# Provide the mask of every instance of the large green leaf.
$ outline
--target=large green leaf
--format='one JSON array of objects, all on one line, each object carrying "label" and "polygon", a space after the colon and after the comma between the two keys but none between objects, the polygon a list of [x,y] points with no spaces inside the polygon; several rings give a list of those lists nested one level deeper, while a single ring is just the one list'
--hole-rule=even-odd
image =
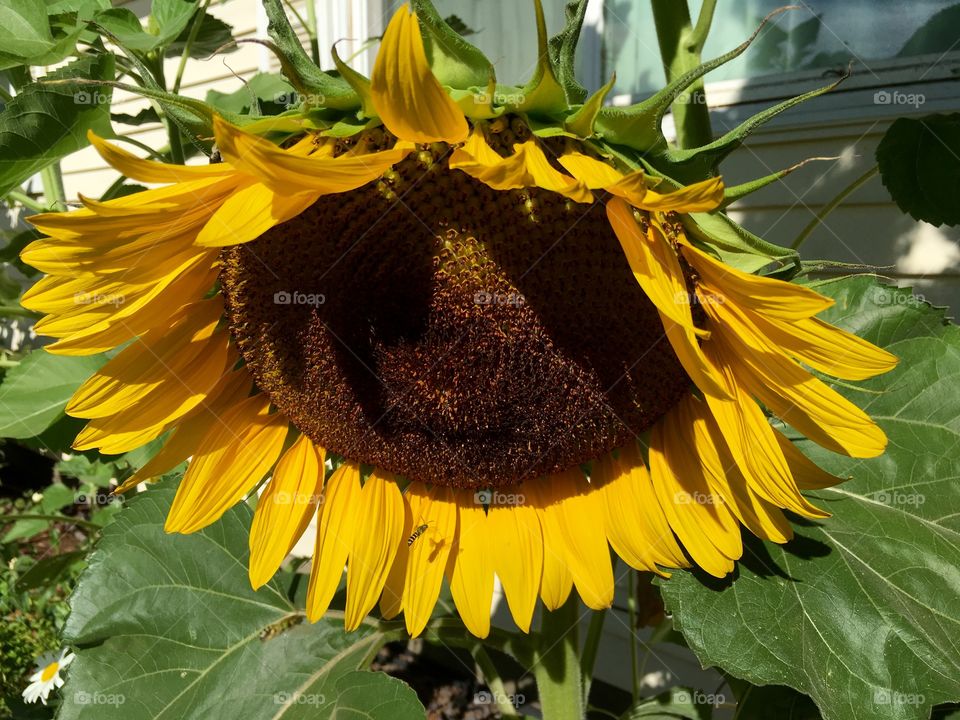
[{"label": "large green leaf", "polygon": [[934,705],[960,699],[960,395],[960,330],[943,322],[943,314],[901,290],[880,286],[870,278],[859,277],[823,284],[817,288],[838,301],[824,318],[894,352],[902,360],[897,370],[854,387],[838,385],[837,390],[867,410],[887,432],[891,443],[884,456],[870,460],[843,459],[802,440],[798,445],[826,470],[852,479],[832,489],[810,493],[810,497],[833,516],[821,522],[796,522],[796,538],[784,547],[750,540],[733,579],[713,581],[698,573],[679,572],[662,585],[665,601],[689,644],[702,661],[758,685],[784,684],[812,696],[826,720],[927,719]]},{"label": "large green leaf", "polygon": [[902,118],[893,123],[878,146],[876,154],[884,185],[902,210],[915,218],[938,226],[943,224],[960,225],[960,204],[957,200],[960,195],[960,114],[930,116],[918,119]]},{"label": "large green leaf", "polygon": [[0,112],[0,196],[19,186],[23,181],[53,162],[88,145],[87,131],[91,129],[103,136],[112,136],[109,114],[109,106],[112,93],[110,86],[70,83],[55,83],[61,80],[79,78],[90,80],[113,80],[114,58],[110,54],[83,57],[50,74],[41,82],[29,84]]},{"label": "large green leaf", "polygon": [[342,615],[332,612],[315,624],[306,623],[302,612],[287,597],[292,594],[276,579],[256,592],[251,589],[247,575],[247,539],[252,511],[244,504],[237,505],[213,526],[192,535],[167,535],[162,526],[174,494],[174,487],[162,483],[132,498],[111,524],[107,525],[72,598],[64,637],[78,652],[65,687],[58,719],[125,720],[289,720],[337,716],[388,720],[424,717],[424,711],[412,690],[393,678],[364,670],[385,638],[372,621],[350,635],[342,631]]},{"label": "large green leaf", "polygon": [[7,372],[0,387],[0,437],[13,438],[31,438],[39,435],[63,416],[66,403],[78,387],[104,364],[106,358],[102,355],[71,357],[54,355],[42,350],[35,350],[24,358],[21,363]]}]

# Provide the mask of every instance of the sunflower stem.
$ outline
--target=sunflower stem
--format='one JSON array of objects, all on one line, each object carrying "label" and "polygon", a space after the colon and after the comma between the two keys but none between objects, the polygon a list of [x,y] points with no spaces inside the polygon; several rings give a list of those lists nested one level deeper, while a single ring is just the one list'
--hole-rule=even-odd
[{"label": "sunflower stem", "polygon": [[[705,2],[694,30],[687,0],[651,0],[655,27],[667,81],[673,80],[701,64],[701,52],[712,22],[715,0]],[[676,145],[684,150],[712,143],[713,135],[703,82],[701,78],[677,97],[672,107],[676,130]]]},{"label": "sunflower stem", "polygon": [[507,694],[504,683],[498,671],[491,658],[482,644],[477,643],[471,650],[472,655],[493,697],[494,702],[503,717],[511,718],[516,716],[516,711]]},{"label": "sunflower stem", "polygon": [[63,211],[67,209],[62,175],[59,160],[46,167],[40,172],[45,201],[48,208],[58,211]]},{"label": "sunflower stem", "polygon": [[583,688],[578,648],[579,607],[576,593],[571,593],[566,603],[556,611],[543,613],[533,666],[544,720],[584,720]]},{"label": "sunflower stem", "polygon": [[856,179],[829,202],[800,233],[791,245],[791,249],[798,250],[814,231],[823,223],[825,219],[849,197],[879,173],[879,165],[874,165],[865,173]]},{"label": "sunflower stem", "polygon": [[205,0],[198,9],[196,13],[187,38],[178,66],[172,90],[174,94],[179,93],[187,62],[190,56],[190,52],[202,25],[206,12],[211,0]]},{"label": "sunflower stem", "polygon": [[605,619],[607,613],[606,609],[592,612],[581,658],[581,666],[584,704],[587,706],[591,687],[596,660],[598,653]]},{"label": "sunflower stem", "polygon": [[637,590],[636,586],[637,574],[631,567],[628,573],[628,597],[627,601],[631,667],[631,679],[632,699],[635,704],[638,700],[640,695],[640,682],[636,636],[638,611],[637,604]]},{"label": "sunflower stem", "polygon": [[315,0],[308,0],[306,4],[306,22],[304,25],[307,33],[311,48],[311,55],[314,63],[319,67],[320,65],[320,57]]},{"label": "sunflower stem", "polygon": [[16,202],[35,212],[44,212],[49,209],[45,204],[25,193],[19,190],[12,190],[7,193],[6,198],[7,202]]}]

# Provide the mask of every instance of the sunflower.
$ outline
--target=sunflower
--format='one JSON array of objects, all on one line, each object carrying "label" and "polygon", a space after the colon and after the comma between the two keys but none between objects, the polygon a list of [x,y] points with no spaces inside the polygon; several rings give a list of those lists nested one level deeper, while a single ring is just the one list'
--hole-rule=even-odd
[{"label": "sunflower", "polygon": [[161,186],[101,203],[82,197],[83,209],[30,218],[47,236],[26,248],[22,259],[48,274],[24,296],[24,306],[46,314],[35,329],[55,339],[48,351],[78,356],[119,349],[72,397],[66,412],[89,421],[73,446],[116,455],[161,438],[163,446],[120,490],[160,476],[189,461],[165,524],[168,532],[192,533],[209,525],[262,484],[250,533],[250,579],[255,588],[267,583],[314,516],[318,531],[306,606],[311,621],[326,612],[346,570],[345,626],[354,630],[377,605],[386,619],[402,614],[411,635],[423,632],[446,578],[457,610],[471,633],[486,637],[496,575],[518,628],[528,632],[538,598],[554,610],[575,590],[590,609],[610,607],[615,592],[611,549],[632,568],[660,573],[693,565],[721,578],[742,554],[741,527],[777,544],[792,537],[785,510],[808,519],[828,516],[799,492],[840,482],[811,463],[768,418],[768,413],[827,449],[861,459],[882,454],[887,439],[871,419],[814,374],[858,381],[892,369],[895,357],[817,318],[833,302],[809,287],[758,272],[776,258],[755,255],[749,268],[712,235],[705,218],[720,216],[726,188],[717,176],[680,184],[618,139],[616,117],[602,111],[603,94],[569,105],[575,86],[561,80],[540,24],[541,65],[531,83],[502,102],[500,85],[462,85],[490,74],[485,67],[457,85],[450,67],[471,70],[477,50],[452,42],[428,3],[399,9],[387,28],[369,81],[337,61],[353,105],[340,94],[261,133],[216,116],[211,124],[222,163],[185,167],[141,159],[92,135],[90,140],[107,162],[127,177]]}]

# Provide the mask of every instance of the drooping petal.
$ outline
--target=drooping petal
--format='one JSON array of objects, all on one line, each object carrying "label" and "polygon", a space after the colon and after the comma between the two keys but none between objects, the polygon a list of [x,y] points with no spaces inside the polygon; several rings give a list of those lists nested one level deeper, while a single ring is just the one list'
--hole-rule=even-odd
[{"label": "drooping petal", "polygon": [[396,555],[404,524],[404,502],[394,477],[388,473],[379,470],[371,473],[363,487],[359,500],[362,525],[353,532],[348,562],[347,590],[345,613],[345,630],[351,631],[356,629],[376,604]]},{"label": "drooping petal", "polygon": [[288,195],[275,192],[263,184],[252,180],[247,184],[243,185],[220,206],[203,227],[196,238],[196,244],[205,247],[220,247],[242,244],[254,240],[271,228],[300,214],[315,202],[318,194],[311,192]]},{"label": "drooping petal", "polygon": [[325,452],[305,435],[301,435],[280,459],[257,504],[249,535],[250,558],[249,573],[251,583],[255,590],[269,581],[306,528],[318,507],[323,485]]},{"label": "drooping petal", "polygon": [[821,489],[834,486],[850,478],[841,478],[833,475],[820,468],[797,448],[794,443],[778,431],[775,431],[776,439],[787,462],[798,488],[809,490]]},{"label": "drooping petal", "polygon": [[597,611],[610,607],[613,601],[614,581],[610,556],[603,524],[605,512],[602,495],[598,487],[589,484],[578,466],[540,480],[546,507],[543,515],[544,525],[544,538],[560,542],[559,547],[549,548],[544,543],[544,553],[559,551],[567,564],[575,586],[585,605]]},{"label": "drooping petal", "polygon": [[[635,174],[627,176],[607,190],[613,194],[623,197],[635,207],[649,211],[665,212],[674,211],[682,213],[707,212],[716,209],[724,199],[724,186],[721,178],[712,178],[663,194],[644,188],[642,194],[637,192]],[[644,176],[641,171],[640,178]]]},{"label": "drooping petal", "polygon": [[179,422],[160,450],[144,465],[113,492],[118,494],[126,492],[144,482],[169,472],[192,456],[196,454],[204,438],[215,425],[222,423],[224,418],[251,393],[252,377],[244,366],[225,375],[209,393],[207,398],[189,414]]},{"label": "drooping petal", "polygon": [[154,183],[173,183],[196,179],[225,176],[236,172],[231,166],[224,164],[213,164],[185,166],[139,158],[131,153],[99,137],[92,130],[87,133],[88,140],[107,163],[124,175],[138,181]]},{"label": "drooping petal", "polygon": [[315,622],[326,613],[340,583],[356,533],[365,531],[366,519],[362,513],[360,471],[359,465],[348,461],[340,465],[330,478],[324,490],[322,503],[318,512],[318,524],[315,549],[307,595],[306,608],[309,622]]},{"label": "drooping petal", "polygon": [[408,558],[403,594],[403,609],[407,631],[412,638],[420,634],[428,621],[438,598],[446,565],[457,532],[457,508],[450,488],[435,487],[430,491],[421,483],[413,483],[406,489],[413,523],[413,532],[408,538]]},{"label": "drooping petal", "polygon": [[651,476],[658,499],[671,526],[695,562],[708,573],[721,578],[733,570],[734,561],[742,555],[742,542],[738,523],[721,498],[715,494],[707,481],[693,445],[692,428],[685,420],[683,411],[674,408],[655,425],[651,434],[650,451]]},{"label": "drooping petal", "polygon": [[689,563],[678,544],[655,495],[649,474],[635,442],[621,449],[617,459],[610,452],[594,463],[593,476],[602,489],[605,512],[605,527],[608,540],[617,555],[633,568],[668,575],[657,566],[686,567]]},{"label": "drooping petal", "polygon": [[447,574],[452,597],[463,622],[471,633],[482,639],[489,636],[492,599],[494,586],[494,563],[490,548],[490,533],[487,522],[487,516],[482,505],[477,502],[475,494],[468,490],[458,490],[455,497],[458,512],[457,538],[448,560]]},{"label": "drooping petal", "polygon": [[755,326],[774,344],[789,354],[813,368],[834,377],[847,380],[864,380],[892,370],[898,363],[897,357],[865,340],[816,318],[785,321],[775,317],[768,317],[743,307],[744,312]]},{"label": "drooping petal", "polygon": [[166,532],[191,533],[204,528],[221,517],[224,512],[245,497],[270,470],[280,455],[288,428],[287,420],[282,414],[269,414],[270,402],[268,396],[258,395],[244,400],[223,418],[222,424],[215,425],[204,438],[179,485],[165,524]]},{"label": "drooping petal", "polygon": [[724,328],[722,335],[718,329],[716,342],[724,346],[724,353],[734,374],[749,392],[757,397],[779,417],[816,442],[829,449],[855,457],[869,458],[881,455],[887,444],[886,434],[862,410],[802,368],[760,333],[732,303],[711,305],[707,310]]},{"label": "drooping petal", "polygon": [[623,175],[614,167],[603,161],[578,152],[567,152],[559,157],[559,163],[576,179],[583,183],[590,189],[605,189],[615,184],[622,179]]},{"label": "drooping petal", "polygon": [[529,632],[531,622],[539,591],[543,567],[543,539],[539,519],[533,505],[522,502],[515,505],[491,505],[487,516],[488,550],[493,556],[496,573],[500,579],[508,604],[517,627],[524,632]]},{"label": "drooping petal", "polygon": [[378,178],[393,165],[400,161],[413,149],[412,145],[398,145],[391,149],[379,152],[364,154],[349,153],[336,157],[325,155],[321,157],[312,156],[306,157],[283,150],[272,143],[228,124],[217,116],[213,121],[219,149],[230,162],[251,175],[275,192],[283,196],[312,193],[317,196],[354,190]]},{"label": "drooping petal", "polygon": [[463,142],[467,137],[469,129],[462,111],[447,93],[433,74],[426,55],[416,14],[405,4],[396,11],[383,36],[372,73],[370,87],[371,98],[377,113],[388,130],[402,140],[418,143],[445,142],[453,144]]},{"label": "drooping petal", "polygon": [[725,264],[688,244],[684,244],[681,249],[685,257],[701,276],[702,280],[714,293],[728,297],[739,305],[750,308],[757,312],[786,320],[793,320],[811,317],[833,305],[834,301],[806,287],[776,279],[746,273]]}]

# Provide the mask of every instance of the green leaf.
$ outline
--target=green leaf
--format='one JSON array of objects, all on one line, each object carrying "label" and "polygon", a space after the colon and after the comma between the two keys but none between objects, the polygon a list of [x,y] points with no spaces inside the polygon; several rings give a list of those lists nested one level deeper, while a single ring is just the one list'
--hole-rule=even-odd
[{"label": "green leaf", "polygon": [[[239,47],[235,44],[229,44],[234,39],[232,26],[205,11],[202,17],[200,26],[190,46],[189,57],[202,59],[216,52],[235,52]],[[167,57],[180,56],[185,51],[192,24],[187,26],[175,40],[169,44],[165,51]]]},{"label": "green leaf", "polygon": [[464,39],[463,35],[440,16],[430,0],[413,0],[412,5],[423,31],[422,36],[427,57],[433,72],[441,84],[457,89],[466,89],[476,87],[485,87],[494,73],[493,65],[479,49]]},{"label": "green leaf", "polygon": [[77,550],[50,556],[42,557],[17,579],[16,584],[17,591],[25,591],[43,587],[49,587],[54,585],[64,576],[80,565],[84,560],[86,552],[82,550]]},{"label": "green leaf", "polygon": [[723,261],[745,272],[753,273],[773,263],[777,263],[788,268],[799,268],[797,251],[770,243],[749,232],[724,213],[694,213],[681,217],[686,230],[694,239],[716,251]]},{"label": "green leaf", "polygon": [[713,708],[717,703],[718,696],[708,695],[702,691],[691,688],[681,687],[675,687],[656,696],[639,701],[623,714],[622,720],[710,720],[713,716]]},{"label": "green leaf", "polygon": [[42,498],[39,505],[41,514],[52,514],[75,502],[75,494],[73,490],[59,482],[55,482],[45,488],[42,494]]},{"label": "green leaf", "polygon": [[113,80],[114,56],[106,54],[83,57],[48,75],[43,82],[28,84],[0,113],[0,196],[19,186],[22,182],[51,163],[88,145],[86,134],[90,129],[103,136],[113,136],[109,116],[109,107],[112,91],[108,85],[50,84],[50,81],[78,78],[100,80]]},{"label": "green leaf", "polygon": [[289,592],[276,578],[258,591],[252,591],[247,574],[249,527],[253,512],[242,502],[207,529],[190,535],[169,535],[162,526],[175,492],[172,484],[160,483],[131,498],[105,529],[73,594],[64,637],[77,650],[64,691],[59,720],[269,720],[288,720],[343,716],[391,720],[422,719],[425,712],[411,689],[385,675],[365,671],[378,648],[388,639],[371,621],[352,634],[342,632],[342,613],[331,612],[315,624],[306,623],[303,613],[288,600]]},{"label": "green leaf", "polygon": [[148,28],[152,34],[156,35],[158,42],[158,46],[166,47],[176,40],[187,28],[198,8],[198,0],[153,0],[151,7],[151,14],[148,20]]},{"label": "green leaf", "polygon": [[106,358],[102,355],[72,357],[52,355],[43,350],[34,350],[20,364],[9,370],[0,385],[0,437],[15,438],[30,438],[38,435],[63,416],[66,403],[79,386],[103,365]]},{"label": "green leaf", "polygon": [[96,6],[94,0],[83,2],[61,2],[49,6],[42,0],[0,0],[0,70],[20,65],[36,65],[40,66],[56,64],[73,52],[77,40],[86,26],[86,20]]},{"label": "green leaf", "polygon": [[854,387],[837,385],[837,390],[865,409],[889,435],[889,448],[881,458],[860,461],[828,453],[806,440],[797,443],[821,468],[850,480],[834,488],[808,493],[813,501],[833,515],[824,521],[795,523],[796,539],[783,547],[751,539],[733,579],[713,581],[698,573],[678,572],[661,587],[668,609],[699,659],[755,684],[786,685],[811,696],[827,720],[926,720],[934,705],[960,699],[960,458],[960,403],[956,402],[960,371],[960,330],[944,322],[943,313],[919,301],[907,291],[881,286],[870,278],[861,276],[817,285],[817,290],[836,299],[836,305],[821,317],[892,351],[901,361],[897,370]]},{"label": "green leaf", "polygon": [[155,35],[145,31],[138,16],[127,8],[112,8],[97,14],[95,21],[96,25],[113,36],[118,44],[128,50],[144,54],[160,46],[160,39]]},{"label": "green leaf", "polygon": [[937,225],[960,225],[960,114],[930,116],[918,119],[900,118],[890,126],[877,149],[876,154],[883,182],[892,197],[903,212],[908,213],[915,219]]}]

